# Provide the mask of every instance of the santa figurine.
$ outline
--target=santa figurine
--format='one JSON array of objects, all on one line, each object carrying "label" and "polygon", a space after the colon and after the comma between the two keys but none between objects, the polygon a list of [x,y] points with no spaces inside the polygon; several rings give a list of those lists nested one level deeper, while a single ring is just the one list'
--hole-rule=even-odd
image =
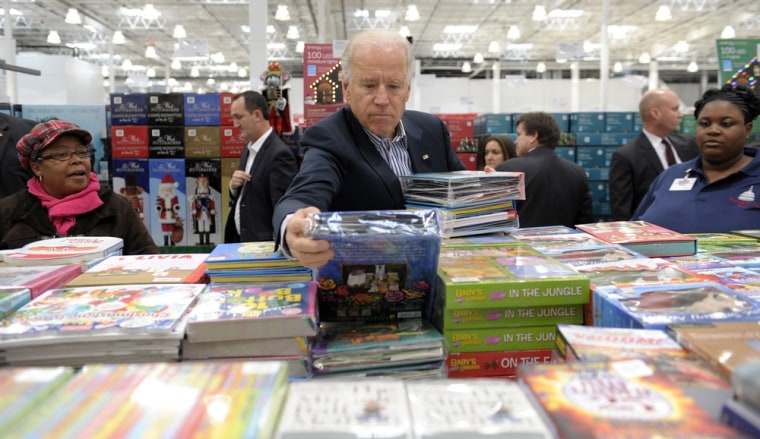
[{"label": "santa figurine", "polygon": [[164,246],[172,246],[179,241],[176,237],[175,229],[182,226],[177,223],[182,223],[179,214],[180,208],[179,199],[176,194],[176,189],[179,185],[170,174],[166,174],[161,181],[158,192],[156,209],[159,215],[159,222],[162,230]]}]

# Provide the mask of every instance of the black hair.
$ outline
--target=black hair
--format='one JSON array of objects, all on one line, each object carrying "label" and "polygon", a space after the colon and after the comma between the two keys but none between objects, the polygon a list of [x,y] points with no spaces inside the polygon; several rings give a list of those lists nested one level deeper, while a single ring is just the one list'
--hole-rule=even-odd
[{"label": "black hair", "polygon": [[553,149],[558,145],[560,139],[561,133],[560,127],[552,115],[544,112],[531,112],[521,114],[515,123],[515,127],[521,124],[523,132],[528,135],[537,134],[537,140],[539,145]]},{"label": "black hair", "polygon": [[268,120],[269,114],[269,106],[266,100],[262,94],[256,91],[248,90],[234,95],[232,101],[242,98],[244,99],[245,107],[246,111],[252,114],[256,110],[261,111],[262,115],[265,120]]},{"label": "black hair", "polygon": [[728,84],[724,84],[720,89],[711,89],[706,91],[699,100],[694,103],[694,115],[697,120],[701,112],[707,103],[717,100],[723,100],[731,103],[738,107],[743,115],[745,124],[752,122],[760,113],[760,100],[753,90],[743,85],[732,86]]}]

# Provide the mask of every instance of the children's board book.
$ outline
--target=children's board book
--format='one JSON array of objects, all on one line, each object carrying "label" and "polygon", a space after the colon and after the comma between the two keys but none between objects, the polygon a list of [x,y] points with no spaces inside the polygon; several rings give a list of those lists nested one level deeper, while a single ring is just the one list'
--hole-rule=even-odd
[{"label": "children's board book", "polygon": [[594,289],[594,321],[596,326],[631,328],[664,329],[668,324],[725,321],[748,321],[760,319],[760,307],[756,301],[749,297],[715,282],[699,282],[674,284],[627,286],[607,286]]},{"label": "children's board book", "polygon": [[443,295],[437,295],[431,322],[444,333],[448,330],[490,328],[545,325],[562,323],[571,324],[582,324],[584,319],[583,305],[567,305],[524,307],[511,307],[480,309],[476,308],[460,309],[447,309],[443,303],[437,301]]},{"label": "children's board book", "polygon": [[442,335],[425,320],[412,319],[394,323],[370,324],[334,323],[321,325],[317,335],[312,341],[309,350],[312,356],[312,365],[315,374],[341,372],[355,370],[427,363],[445,360],[444,341]]},{"label": "children's board book", "polygon": [[72,280],[68,282],[67,286],[85,286],[168,283],[201,283],[205,272],[205,260],[208,254],[150,254],[146,255],[121,255],[107,257]]},{"label": "children's board book", "polygon": [[697,253],[693,255],[666,257],[662,258],[689,270],[696,272],[700,272],[701,270],[726,267],[732,267],[734,266],[727,261],[704,253]]},{"label": "children's board book", "polygon": [[405,201],[413,203],[425,203],[433,206],[454,207],[460,207],[509,200],[525,200],[524,174],[520,172],[495,172],[487,173],[483,171],[455,171],[449,172],[420,173],[400,177],[404,193]]},{"label": "children's board book", "polygon": [[707,254],[726,260],[733,265],[751,269],[760,269],[760,246],[756,246],[751,249],[718,251],[707,252]]},{"label": "children's board book", "polygon": [[548,254],[562,250],[595,248],[608,243],[598,238],[586,233],[561,233],[553,235],[524,235],[516,237],[517,241],[524,243],[540,251]]},{"label": "children's board book", "polygon": [[644,221],[613,221],[576,225],[577,228],[610,243],[622,245],[639,253],[651,257],[657,257],[687,255],[697,253],[697,240],[693,236],[687,235]]},{"label": "children's board book", "polygon": [[465,379],[452,379],[432,381],[410,381],[406,384],[415,434],[415,438],[440,439],[467,438],[471,439],[484,438],[553,438],[551,427],[531,403],[525,389],[516,382],[504,380]]},{"label": "children's board book", "polygon": [[276,439],[337,438],[345,439],[356,438],[412,439],[411,412],[404,382],[399,380],[366,379],[360,380],[339,380],[319,380],[290,382],[287,400],[281,414]]},{"label": "children's board book", "polygon": [[291,337],[300,336],[312,336],[316,334],[317,319],[316,308],[316,285],[312,282],[289,282],[285,283],[245,283],[209,284],[206,290],[201,295],[189,315],[186,331],[188,342],[198,342]]},{"label": "children's board book", "polygon": [[61,265],[84,262],[120,254],[123,247],[123,239],[114,237],[100,237],[78,236],[72,237],[55,238],[32,242],[15,251],[4,253],[4,260],[7,264],[17,266]]},{"label": "children's board book", "polygon": [[756,320],[744,322],[705,322],[697,324],[672,324],[667,326],[667,332],[680,344],[687,350],[703,360],[727,379],[731,380],[733,371],[737,366],[748,362],[760,360],[760,323]]},{"label": "children's board book", "polygon": [[613,285],[637,285],[694,282],[707,280],[706,278],[661,258],[641,258],[612,262],[606,262],[575,267],[576,271],[589,277],[591,284],[595,287]]},{"label": "children's board book", "polygon": [[625,247],[619,245],[606,244],[595,247],[581,248],[563,248],[561,247],[540,249],[542,252],[565,264],[572,266],[577,267],[601,263],[610,263],[635,259],[640,259],[645,257]]},{"label": "children's board book", "polygon": [[30,438],[55,437],[60,438],[242,438],[273,439],[279,413],[285,400],[287,391],[287,367],[281,362],[226,361],[222,362],[192,362],[113,365],[109,364],[87,365],[61,388],[36,408],[33,416],[28,417],[19,425],[17,437]]},{"label": "children's board book", "polygon": [[31,417],[36,417],[36,411],[39,405],[45,401],[53,392],[64,384],[74,373],[74,369],[67,367],[52,367],[48,368],[26,367],[22,368],[9,367],[0,369],[0,424],[0,431],[5,434],[15,431],[16,424],[26,415],[31,414]]},{"label": "children's board book", "polygon": [[249,268],[298,267],[302,265],[297,260],[291,260],[286,257],[279,251],[275,251],[275,243],[272,241],[262,241],[258,242],[230,243],[217,244],[205,260],[208,270],[238,269]]},{"label": "children's board book", "polygon": [[733,429],[716,421],[678,386],[658,372],[654,364],[645,358],[632,358],[619,360],[578,362],[560,364],[524,366],[519,368],[517,376],[528,388],[555,427],[559,437],[567,439],[612,438],[648,438],[657,437],[680,438],[735,438],[740,437]]},{"label": "children's board book", "polygon": [[441,250],[439,261],[439,284],[436,293],[444,296],[446,309],[496,308],[503,307],[527,307],[551,305],[566,305],[583,304],[589,302],[589,279],[566,265],[525,245],[504,243],[496,245],[471,246],[459,248],[448,247]]},{"label": "children's board book", "polygon": [[539,349],[537,350],[499,351],[489,352],[449,353],[446,360],[448,378],[476,378],[499,377],[513,377],[517,372],[518,367],[524,364],[548,364],[556,362],[558,358],[555,354],[554,349]]},{"label": "children's board book", "polygon": [[135,285],[61,288],[47,291],[0,322],[0,347],[8,347],[61,342],[85,342],[142,338],[181,337],[173,330],[188,308],[206,286],[197,284],[153,284],[149,285]]},{"label": "children's board book", "polygon": [[72,279],[81,274],[82,270],[82,265],[76,263],[60,266],[61,265],[19,267],[9,266],[4,266],[0,267],[0,288],[19,287],[24,287],[30,290],[32,299],[36,297],[49,289],[57,288],[65,284]]},{"label": "children's board book", "polygon": [[747,248],[758,245],[758,239],[734,233],[693,233],[688,235],[696,238],[699,252],[710,251],[715,251]]},{"label": "children's board book", "polygon": [[390,210],[384,211],[349,212],[323,212],[310,215],[307,236],[329,241],[335,257],[318,270],[318,299],[320,320],[325,322],[348,321],[381,322],[429,316],[442,235],[442,218],[438,210]]},{"label": "children's board book", "polygon": [[737,266],[706,269],[697,272],[701,275],[718,282],[736,291],[756,299],[760,298],[760,272]]}]

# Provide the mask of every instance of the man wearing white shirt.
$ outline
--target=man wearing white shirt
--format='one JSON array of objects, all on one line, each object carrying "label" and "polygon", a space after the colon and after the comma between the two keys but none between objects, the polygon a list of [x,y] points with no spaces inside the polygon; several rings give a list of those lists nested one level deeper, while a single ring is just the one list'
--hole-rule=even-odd
[{"label": "man wearing white shirt", "polygon": [[617,149],[613,154],[609,171],[609,200],[613,220],[629,220],[654,179],[669,165],[666,146],[672,147],[672,163],[679,163],[696,157],[698,153],[695,137],[673,133],[679,129],[682,116],[679,97],[672,91],[665,89],[654,89],[646,92],[640,100],[639,109],[643,126],[642,133],[623,146]]},{"label": "man wearing white shirt", "polygon": [[240,129],[242,138],[248,141],[237,170],[233,172],[230,182],[231,209],[225,229],[225,242],[272,241],[274,234],[272,224],[273,207],[287,189],[298,170],[296,159],[291,150],[271,128],[268,119],[269,111],[267,101],[260,93],[253,91],[245,91],[233,97],[231,112],[234,126]]}]

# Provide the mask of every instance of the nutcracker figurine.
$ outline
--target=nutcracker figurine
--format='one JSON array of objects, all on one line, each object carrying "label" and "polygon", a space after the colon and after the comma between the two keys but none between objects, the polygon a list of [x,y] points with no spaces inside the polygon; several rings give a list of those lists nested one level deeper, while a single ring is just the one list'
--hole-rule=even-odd
[{"label": "nutcracker figurine", "polygon": [[275,132],[279,134],[292,134],[294,130],[291,118],[290,110],[289,95],[290,86],[287,84],[291,77],[290,72],[283,72],[281,67],[278,62],[273,61],[268,64],[268,69],[259,76],[263,83],[262,95],[266,98],[269,105],[269,122]]},{"label": "nutcracker figurine", "polygon": [[216,232],[216,217],[215,202],[212,197],[208,177],[200,174],[197,178],[197,184],[192,204],[193,226],[195,234],[199,235],[199,240],[198,245],[211,245],[210,239],[210,235]]}]

